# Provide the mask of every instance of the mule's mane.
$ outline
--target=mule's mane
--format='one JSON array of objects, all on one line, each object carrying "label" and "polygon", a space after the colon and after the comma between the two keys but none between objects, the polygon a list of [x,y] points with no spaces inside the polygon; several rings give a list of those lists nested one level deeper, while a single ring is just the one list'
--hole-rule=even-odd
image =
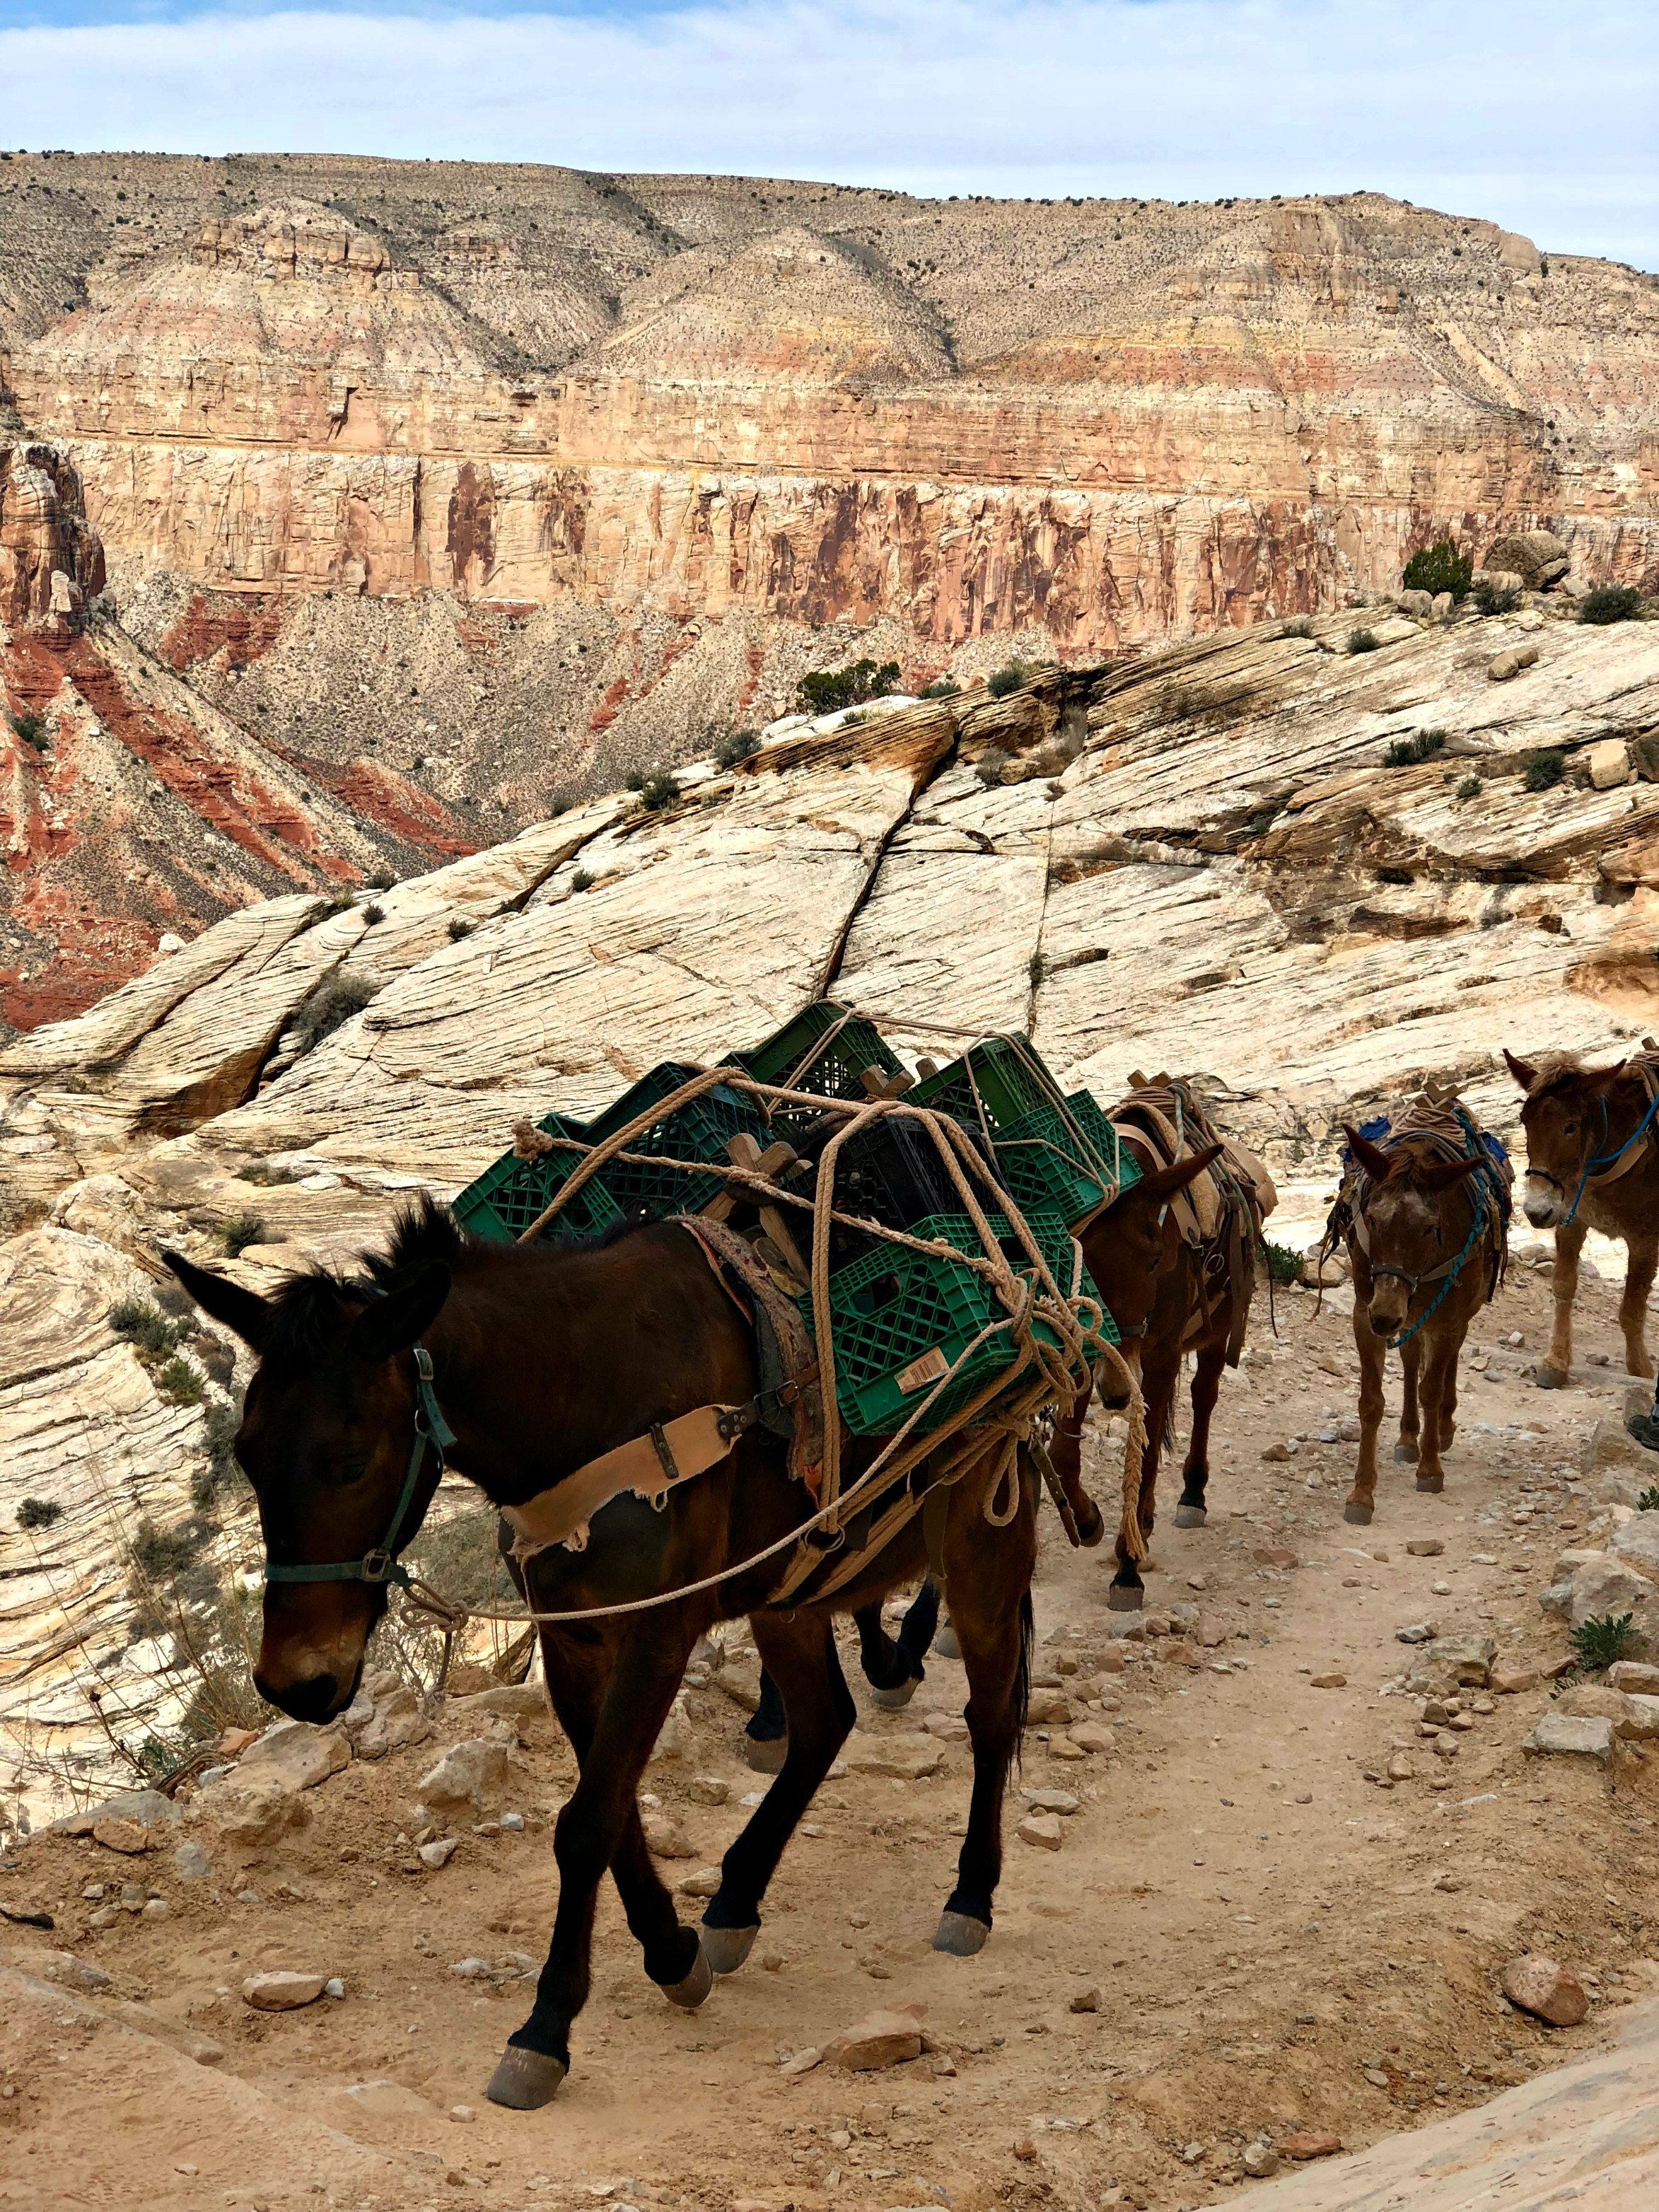
[{"label": "mule's mane", "polygon": [[1574,1079],[1589,1074],[1607,1072],[1587,1067],[1583,1053],[1575,1049],[1559,1049],[1540,1054],[1534,1062],[1534,1079],[1527,1093],[1528,1103],[1540,1098],[1551,1091],[1570,1087]]}]

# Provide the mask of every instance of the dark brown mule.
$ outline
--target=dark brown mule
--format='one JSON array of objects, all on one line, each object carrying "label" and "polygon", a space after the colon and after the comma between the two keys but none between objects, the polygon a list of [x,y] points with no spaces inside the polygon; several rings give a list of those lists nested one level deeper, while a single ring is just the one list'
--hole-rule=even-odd
[{"label": "dark brown mule", "polygon": [[1600,1069],[1586,1068],[1576,1054],[1553,1052],[1528,1063],[1504,1049],[1506,1063],[1525,1094],[1521,1119],[1528,1151],[1522,1208],[1533,1226],[1554,1228],[1553,1322],[1549,1353],[1535,1378],[1541,1388],[1565,1387],[1572,1362],[1571,1321],[1583,1245],[1589,1229],[1623,1240],[1627,1250],[1626,1276],[1620,1312],[1628,1373],[1648,1378],[1656,1371],[1644,1344],[1647,1303],[1659,1258],[1659,1054],[1647,1050],[1627,1061]]},{"label": "dark brown mule", "polygon": [[[1194,1353],[1193,1425],[1175,1517],[1176,1526],[1201,1527],[1206,1519],[1209,1437],[1223,1368],[1237,1364],[1249,1318],[1263,1215],[1252,1161],[1219,1139],[1184,1083],[1162,1077],[1133,1089],[1109,1115],[1146,1171],[1142,1185],[1159,1199],[1158,1214],[1145,1228],[1156,1255],[1121,1253],[1092,1224],[1081,1239],[1088,1264],[1125,1338],[1139,1341],[1139,1374],[1146,1404],[1146,1437],[1133,1511],[1142,1544],[1150,1540],[1156,1523],[1156,1488],[1162,1449],[1171,1428],[1182,1356]],[[1108,1602],[1113,1610],[1139,1610],[1145,1585],[1129,1546],[1130,1509],[1126,1499]],[[1055,1456],[1076,1465],[1089,1396],[1085,1392],[1056,1425]]]},{"label": "dark brown mule", "polygon": [[1361,1431],[1354,1484],[1343,1511],[1347,1522],[1370,1524],[1375,1508],[1377,1436],[1384,1410],[1385,1351],[1399,1347],[1404,1370],[1404,1400],[1395,1460],[1417,1465],[1416,1489],[1437,1493],[1443,1489],[1442,1455],[1455,1437],[1457,1361],[1470,1322],[1502,1280],[1505,1229],[1491,1161],[1482,1154],[1449,1156],[1449,1139],[1436,1130],[1411,1128],[1408,1117],[1382,1146],[1346,1128],[1352,1166],[1327,1236],[1346,1239],[1355,1294],[1352,1327],[1360,1364],[1359,1411]]},{"label": "dark brown mule", "polygon": [[[399,1222],[390,1255],[356,1281],[319,1273],[295,1277],[269,1300],[173,1255],[168,1262],[203,1309],[240,1335],[258,1356],[235,1449],[255,1488],[269,1561],[281,1567],[359,1560],[407,1544],[437,1484],[430,1454],[408,1511],[398,1516],[416,1415],[416,1341],[431,1358],[437,1401],[455,1436],[450,1461],[497,1505],[520,1504],[647,1427],[707,1404],[746,1405],[757,1388],[750,1334],[689,1234],[669,1224],[646,1225],[604,1245],[572,1250],[477,1243],[429,1204]],[[915,1520],[830,1603],[763,1609],[787,1551],[775,1561],[653,1610],[540,1629],[549,1692],[580,1764],[580,1781],[555,1826],[560,1891],[551,1945],[529,2019],[512,2037],[488,2091],[495,2101],[524,2109],[546,2103],[569,2068],[569,2030],[588,1996],[592,1929],[599,1880],[612,1871],[648,1975],[676,2004],[696,2007],[720,1972],[741,1966],[758,1929],[761,1901],[790,1835],[843,1742],[855,1717],[831,1636],[831,1613],[867,1605],[925,1568],[922,1522]],[[745,1614],[788,1713],[788,1756],[763,1802],[728,1850],[701,1931],[681,1924],[644,1844],[635,1793],[695,1643],[717,1620]],[[967,1833],[934,1947],[968,1954],[987,1940],[1000,1869],[1002,1799],[1024,1716],[1035,1543],[1033,1484],[1022,1464],[1012,1522],[994,1530],[984,1517],[994,1455],[951,1490],[940,1541],[945,1580],[968,1674],[975,1777]],[[669,1492],[661,1512],[629,1494],[596,1512],[586,1549],[536,1552],[523,1576],[531,1604],[546,1613],[626,1603],[715,1576],[789,1534],[811,1510],[775,1437],[755,1426],[712,1469]],[[350,1702],[386,1595],[385,1583],[351,1580],[269,1583],[256,1680],[263,1694],[295,1717],[321,1723]]]}]

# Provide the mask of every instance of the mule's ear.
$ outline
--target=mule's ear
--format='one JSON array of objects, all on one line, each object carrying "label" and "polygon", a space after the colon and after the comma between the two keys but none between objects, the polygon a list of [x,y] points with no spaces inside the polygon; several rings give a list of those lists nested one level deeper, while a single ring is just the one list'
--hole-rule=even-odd
[{"label": "mule's ear", "polygon": [[1145,1176],[1124,1194],[1127,1196],[1143,1196],[1162,1204],[1190,1185],[1211,1164],[1221,1156],[1223,1147],[1218,1143]]},{"label": "mule's ear", "polygon": [[269,1330],[272,1310],[267,1300],[218,1273],[202,1268],[176,1252],[164,1250],[161,1255],[165,1264],[189,1293],[194,1303],[213,1319],[230,1329],[257,1352],[262,1352]]},{"label": "mule's ear", "polygon": [[383,1361],[413,1345],[434,1319],[447,1300],[451,1286],[450,1269],[443,1263],[433,1261],[410,1280],[371,1305],[353,1325],[347,1338],[348,1348],[356,1358],[373,1364]]},{"label": "mule's ear", "polygon": [[1623,1060],[1608,1067],[1594,1070],[1586,1069],[1581,1072],[1578,1079],[1590,1096],[1601,1096],[1624,1072],[1626,1062]]},{"label": "mule's ear", "polygon": [[1507,1048],[1503,1048],[1504,1057],[1514,1079],[1523,1091],[1529,1093],[1536,1079],[1538,1072],[1535,1064],[1528,1063],[1510,1052]]},{"label": "mule's ear", "polygon": [[1394,1163],[1389,1154],[1364,1137],[1350,1125],[1345,1123],[1343,1127],[1351,1154],[1355,1162],[1373,1182],[1379,1182],[1388,1176]]},{"label": "mule's ear", "polygon": [[1430,1192],[1439,1193],[1449,1189],[1481,1168],[1484,1164],[1477,1156],[1429,1164],[1419,1170],[1415,1178],[1420,1187]]}]

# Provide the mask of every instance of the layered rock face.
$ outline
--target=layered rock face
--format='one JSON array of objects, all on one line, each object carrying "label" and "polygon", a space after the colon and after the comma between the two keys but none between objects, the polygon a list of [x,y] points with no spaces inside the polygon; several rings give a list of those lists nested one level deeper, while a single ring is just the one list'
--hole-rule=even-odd
[{"label": "layered rock face", "polygon": [[21,441],[0,446],[0,1023],[22,1029],[73,1012],[151,962],[164,937],[176,943],[234,911],[290,887],[334,893],[387,867],[403,869],[470,849],[467,833],[432,796],[370,762],[335,765],[263,744],[217,710],[137,643],[96,598],[105,580],[102,546],[85,518],[77,473],[55,449]]},{"label": "layered rock face", "polygon": [[14,299],[8,375],[26,421],[71,445],[121,583],[161,570],[237,592],[447,593],[526,607],[564,601],[679,621],[732,614],[806,623],[890,622],[937,647],[1032,628],[1062,657],[1334,603],[1392,581],[1407,550],[1442,528],[1480,535],[1546,523],[1569,537],[1579,579],[1652,571],[1659,298],[1650,279],[1591,260],[1545,260],[1527,240],[1373,196],[1274,203],[935,204],[826,186],[289,158],[208,163],[61,155],[13,161],[0,188],[0,235],[52,229],[58,276],[83,295],[71,313]]}]

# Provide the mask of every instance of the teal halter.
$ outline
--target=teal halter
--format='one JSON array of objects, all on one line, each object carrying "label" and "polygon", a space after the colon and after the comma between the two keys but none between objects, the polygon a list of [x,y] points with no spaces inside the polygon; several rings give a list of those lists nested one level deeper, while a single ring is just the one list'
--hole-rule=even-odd
[{"label": "teal halter", "polygon": [[440,1478],[446,1467],[445,1452],[457,1439],[442,1414],[433,1385],[433,1368],[429,1353],[418,1341],[412,1348],[416,1371],[414,1436],[404,1484],[383,1541],[356,1561],[311,1565],[273,1565],[267,1557],[263,1574],[266,1584],[357,1581],[373,1585],[392,1584],[409,1587],[411,1578],[397,1555],[414,1533],[412,1528],[400,1543],[398,1534],[415,1496],[429,1445],[436,1455]]}]

